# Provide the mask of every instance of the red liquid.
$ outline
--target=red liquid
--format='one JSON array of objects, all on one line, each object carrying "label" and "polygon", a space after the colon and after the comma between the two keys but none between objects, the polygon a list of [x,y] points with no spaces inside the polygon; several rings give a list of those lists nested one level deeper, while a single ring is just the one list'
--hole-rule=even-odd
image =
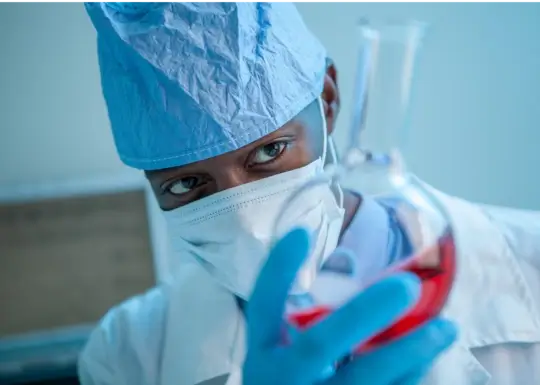
[{"label": "red liquid", "polygon": [[[439,314],[445,305],[451,290],[456,270],[456,256],[454,239],[452,233],[448,233],[442,237],[437,245],[423,251],[399,264],[393,265],[382,277],[400,271],[407,271],[416,274],[422,281],[421,295],[417,304],[393,325],[355,349],[354,353],[363,353],[376,347],[394,340],[415,329]],[[291,324],[301,329],[306,328],[318,321],[331,312],[331,308],[322,306],[290,315],[288,319]]]}]

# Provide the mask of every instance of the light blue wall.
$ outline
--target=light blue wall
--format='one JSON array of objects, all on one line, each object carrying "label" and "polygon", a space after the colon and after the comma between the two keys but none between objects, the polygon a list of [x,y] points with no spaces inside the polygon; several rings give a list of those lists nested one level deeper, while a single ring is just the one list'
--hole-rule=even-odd
[{"label": "light blue wall", "polygon": [[54,179],[64,179],[85,175],[114,173],[124,169],[116,155],[101,94],[94,32],[81,3],[1,3],[0,8],[0,131],[0,185]]},{"label": "light blue wall", "polygon": [[425,43],[418,69],[413,108],[413,128],[406,155],[410,168],[427,181],[444,191],[462,196],[472,200],[528,208],[540,209],[540,4],[450,3],[445,4],[425,3],[408,4],[404,3],[298,3],[306,20],[327,47],[330,55],[337,61],[344,104],[337,134],[339,144],[343,146],[350,116],[349,103],[352,87],[354,58],[351,49],[355,35],[354,23],[361,15],[380,20],[395,19],[415,19],[430,22],[432,26]]},{"label": "light blue wall", "polygon": [[[540,4],[469,4],[301,3],[299,7],[309,25],[325,44],[338,65],[344,105],[337,135],[338,144],[343,145],[349,116],[348,98],[352,90],[354,21],[362,16],[384,19],[414,18],[431,22],[433,27],[427,39],[418,76],[413,117],[414,129],[407,155],[410,167],[435,187],[473,200],[540,209],[540,178],[537,170],[540,160]],[[124,170],[115,153],[100,92],[93,31],[81,4],[4,4],[0,5],[0,185],[99,174],[114,174]]]}]

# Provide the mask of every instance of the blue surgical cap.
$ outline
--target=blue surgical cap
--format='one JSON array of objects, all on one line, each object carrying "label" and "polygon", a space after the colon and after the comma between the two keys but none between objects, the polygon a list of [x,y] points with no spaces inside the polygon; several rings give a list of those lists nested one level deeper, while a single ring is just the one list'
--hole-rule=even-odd
[{"label": "blue surgical cap", "polygon": [[323,87],[326,53],[324,48],[308,29],[292,3],[240,3],[87,3],[86,7],[97,32],[99,62],[103,92],[117,149],[123,162],[138,169],[151,170],[185,165],[238,149],[267,135],[287,123],[319,96]]}]

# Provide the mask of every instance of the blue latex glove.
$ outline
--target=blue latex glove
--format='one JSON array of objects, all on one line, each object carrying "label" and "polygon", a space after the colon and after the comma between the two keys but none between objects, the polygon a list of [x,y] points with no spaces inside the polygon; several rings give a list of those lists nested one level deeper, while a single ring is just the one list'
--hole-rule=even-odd
[{"label": "blue latex glove", "polygon": [[313,384],[344,385],[374,385],[417,384],[438,355],[452,344],[456,337],[456,329],[451,322],[437,318],[404,337],[373,351],[357,357],[344,367],[328,375],[328,368],[352,351],[355,347],[389,326],[415,304],[420,294],[420,283],[414,275],[403,273],[384,279],[362,292],[344,306],[310,328],[296,333],[291,343],[285,346],[281,343],[284,325],[283,316],[288,291],[309,250],[309,237],[304,230],[299,229],[291,232],[276,244],[260,274],[247,307],[248,341],[248,351],[243,370],[243,385],[309,385]]}]

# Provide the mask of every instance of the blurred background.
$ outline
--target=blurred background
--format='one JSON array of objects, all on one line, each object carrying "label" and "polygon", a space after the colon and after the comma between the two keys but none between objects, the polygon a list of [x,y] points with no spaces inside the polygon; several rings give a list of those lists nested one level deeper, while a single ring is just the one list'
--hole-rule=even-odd
[{"label": "blurred background", "polygon": [[[424,180],[441,190],[473,201],[540,210],[540,184],[537,168],[540,163],[540,43],[540,4],[397,3],[298,3],[299,8],[309,26],[325,45],[337,65],[343,105],[335,136],[339,148],[344,148],[350,113],[350,98],[354,81],[354,56],[355,22],[362,16],[375,19],[417,19],[431,23],[417,70],[412,109],[413,128],[405,154],[410,168]],[[34,198],[54,196],[59,204],[77,207],[65,209],[66,215],[83,215],[83,207],[101,207],[102,216],[88,221],[107,221],[111,216],[111,205],[120,193],[129,193],[133,203],[124,223],[108,224],[115,231],[138,238],[151,231],[146,223],[137,229],[129,226],[135,215],[143,222],[151,216],[139,173],[125,168],[116,155],[101,94],[96,52],[95,34],[81,3],[1,3],[0,9],[0,197],[6,225],[33,217],[17,218],[21,211],[13,205],[24,203],[26,211]],[[93,325],[101,308],[70,321],[75,328],[66,334],[67,321],[57,322],[57,334],[32,334],[24,341],[18,336],[26,333],[54,329],[54,317],[39,325],[28,324],[27,330],[6,328],[0,331],[0,373],[16,373],[20,368],[13,362],[31,357],[37,346],[54,345],[54,341],[79,341],[71,346],[75,352],[84,341],[88,329],[76,329],[81,324]],[[156,239],[147,234],[140,262],[140,271],[110,278],[116,282],[110,298],[101,298],[104,307],[153,284],[153,278],[144,274],[145,268],[154,275],[151,259],[155,255]],[[31,289],[36,276],[48,265],[52,271],[64,270],[51,279],[59,287],[67,286],[81,266],[66,264],[60,257],[32,271],[30,256],[27,265],[21,263],[19,269],[28,269],[27,286]],[[62,371],[48,370],[44,362],[34,362],[34,374],[20,381],[37,381],[44,373],[59,385],[59,378],[74,374],[69,354]],[[0,314],[17,311],[13,304],[21,290],[0,284]],[[60,203],[70,195],[89,196],[85,186],[100,196],[99,201]],[[120,245],[102,252],[115,257],[102,263],[118,263],[129,250]],[[0,257],[0,270],[15,274],[6,267],[12,259],[4,237]],[[66,224],[54,216],[59,208],[46,205],[36,211],[45,218]],[[31,293],[19,298],[19,310],[34,306]],[[102,279],[89,273],[82,278],[91,284]],[[94,240],[82,240],[73,250],[106,235],[94,234]],[[45,308],[58,297],[52,294],[40,304]],[[41,241],[32,238],[37,245],[31,249],[37,254]],[[82,292],[68,300],[75,301],[86,295]],[[50,250],[66,250],[64,244]],[[132,280],[128,291],[125,284],[127,278]],[[8,383],[7,377],[0,377],[0,383]],[[103,193],[112,199],[104,203]]]}]

